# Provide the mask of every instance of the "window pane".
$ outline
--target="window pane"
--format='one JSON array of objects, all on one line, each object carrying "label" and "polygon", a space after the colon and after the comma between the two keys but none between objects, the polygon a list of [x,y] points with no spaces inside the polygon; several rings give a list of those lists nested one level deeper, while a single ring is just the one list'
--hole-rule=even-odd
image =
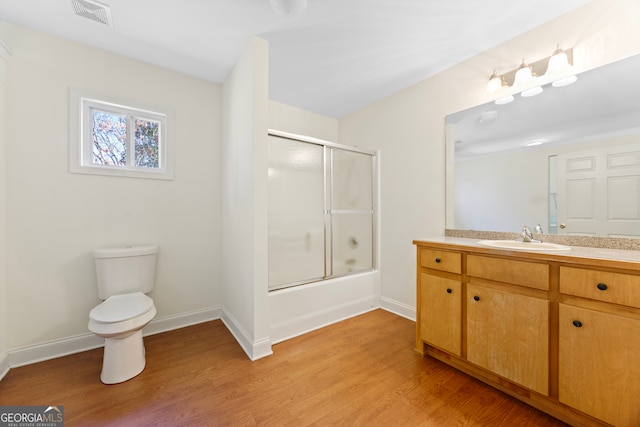
[{"label": "window pane", "polygon": [[92,110],[93,122],[93,154],[92,163],[98,165],[126,166],[126,115],[115,114],[96,110]]},{"label": "window pane", "polygon": [[138,167],[159,168],[159,136],[160,124],[159,122],[140,119],[136,117],[135,122],[135,166]]}]

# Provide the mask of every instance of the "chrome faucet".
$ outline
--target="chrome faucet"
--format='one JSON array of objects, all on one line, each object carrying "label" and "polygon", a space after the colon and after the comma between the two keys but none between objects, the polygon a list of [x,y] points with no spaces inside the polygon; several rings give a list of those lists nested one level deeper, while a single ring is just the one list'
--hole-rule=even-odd
[{"label": "chrome faucet", "polygon": [[[536,239],[534,239],[533,234],[530,228],[525,225],[522,225],[521,241],[523,242],[540,243],[541,243],[541,241]],[[536,227],[537,231],[538,227]]]}]

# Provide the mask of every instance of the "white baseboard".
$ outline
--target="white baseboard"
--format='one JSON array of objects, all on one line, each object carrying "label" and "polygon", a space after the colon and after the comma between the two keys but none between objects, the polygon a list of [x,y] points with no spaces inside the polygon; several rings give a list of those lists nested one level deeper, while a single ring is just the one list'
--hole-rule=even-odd
[{"label": "white baseboard", "polygon": [[4,377],[7,373],[8,373],[10,368],[9,366],[8,357],[8,353],[4,353],[0,358],[0,382]]},{"label": "white baseboard", "polygon": [[194,325],[214,320],[221,319],[221,310],[220,306],[216,306],[208,308],[193,311],[172,316],[168,316],[152,321],[143,329],[143,335],[146,336],[169,331]]},{"label": "white baseboard", "polygon": [[416,322],[416,308],[394,300],[385,297],[381,297],[380,300],[381,308],[387,311],[391,312],[400,316]]},{"label": "white baseboard", "polygon": [[270,338],[254,341],[250,337],[249,335],[235,317],[223,307],[222,310],[221,320],[234,337],[251,361],[254,361],[272,354],[271,342]]},{"label": "white baseboard", "polygon": [[[39,362],[104,346],[104,339],[89,332],[84,334],[11,350],[0,361],[0,379],[7,373],[2,374],[4,365],[9,369]],[[143,329],[143,335],[147,336],[209,321],[219,319],[221,310],[219,306],[155,319]]]}]

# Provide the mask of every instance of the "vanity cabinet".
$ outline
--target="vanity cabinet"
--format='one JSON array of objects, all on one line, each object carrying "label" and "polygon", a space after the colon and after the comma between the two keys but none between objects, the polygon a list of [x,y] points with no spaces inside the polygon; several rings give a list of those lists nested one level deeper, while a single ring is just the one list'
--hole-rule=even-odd
[{"label": "vanity cabinet", "polygon": [[448,243],[445,238],[440,241],[413,241],[417,246],[417,305],[416,352],[436,358],[574,426],[640,426],[640,268],[640,256],[632,253],[630,261],[591,259],[575,247],[572,254],[522,252],[480,247],[474,241],[467,244]]},{"label": "vanity cabinet", "polygon": [[457,356],[461,356],[461,338],[462,312],[461,307],[462,303],[461,294],[462,285],[459,281],[423,273],[421,278],[422,284],[420,298],[424,306],[420,313],[420,339],[434,346],[449,352]]},{"label": "vanity cabinet", "polygon": [[634,308],[640,308],[640,276],[587,269],[560,267],[560,292],[567,295],[566,302],[559,304],[559,401],[616,426],[640,426],[640,363],[640,317]]},{"label": "vanity cabinet", "polygon": [[549,302],[543,299],[530,297],[513,292],[508,292],[477,285],[467,285],[467,360],[516,383],[544,395],[548,395],[548,358]]},{"label": "vanity cabinet", "polygon": [[598,311],[561,304],[559,328],[560,332],[559,361],[559,401],[569,406],[616,426],[640,426],[640,367],[639,363],[640,351],[640,320]]},{"label": "vanity cabinet", "polygon": [[420,327],[417,329],[418,339],[457,356],[461,355],[462,300],[461,265],[461,254],[457,252],[422,249],[420,253],[420,266],[428,270],[420,274],[420,295],[418,299],[423,306],[419,313],[420,318],[419,323]]},{"label": "vanity cabinet", "polygon": [[549,303],[545,292],[549,287],[549,270],[546,264],[468,254],[466,273],[468,285],[466,291],[466,348],[468,361],[521,385],[544,395],[548,394]]}]

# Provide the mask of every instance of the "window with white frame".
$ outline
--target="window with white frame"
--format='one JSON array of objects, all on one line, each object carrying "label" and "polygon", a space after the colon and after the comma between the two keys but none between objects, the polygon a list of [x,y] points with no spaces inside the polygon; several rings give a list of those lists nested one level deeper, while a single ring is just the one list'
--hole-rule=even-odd
[{"label": "window with white frame", "polygon": [[81,94],[71,89],[70,172],[145,178],[172,179],[172,169],[169,162],[169,141],[167,130],[169,117],[167,112],[134,107]]}]

